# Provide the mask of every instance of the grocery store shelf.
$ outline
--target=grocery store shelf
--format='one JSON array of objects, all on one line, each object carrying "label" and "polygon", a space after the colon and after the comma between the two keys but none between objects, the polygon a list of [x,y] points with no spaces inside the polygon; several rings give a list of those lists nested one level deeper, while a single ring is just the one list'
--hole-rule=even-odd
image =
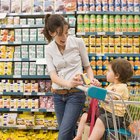
[{"label": "grocery store shelf", "polygon": [[26,17],[26,18],[29,17],[37,17],[35,18],[39,17],[43,17],[47,14],[56,14],[69,15],[73,15],[76,13],[74,12],[36,12],[34,13],[8,13],[7,16],[13,16]]},{"label": "grocery store shelf", "polygon": [[50,96],[54,95],[50,92],[0,92],[0,95],[9,96],[14,96],[12,95],[17,96],[43,96],[41,95]]},{"label": "grocery store shelf", "polygon": [[40,28],[44,27],[44,24],[40,25],[0,25],[0,29],[10,29],[8,28],[12,29],[16,29],[29,28]]},{"label": "grocery store shelf", "polygon": [[0,112],[10,112],[8,111],[13,112],[55,112],[54,109],[35,109],[21,108],[14,109],[12,108],[0,108]]},{"label": "grocery store shelf", "polygon": [[13,58],[11,59],[0,59],[0,62],[25,62],[36,61],[38,59],[36,58]]},{"label": "grocery store shelf", "polygon": [[140,35],[140,32],[78,32],[75,34],[80,35],[88,35],[86,36],[91,35],[111,35],[109,36],[116,35],[136,35],[136,36]]},{"label": "grocery store shelf", "polygon": [[89,14],[102,15],[140,15],[140,12],[123,12],[113,11],[115,12],[111,11],[105,11],[107,12],[99,11],[77,11],[76,14]]},{"label": "grocery store shelf", "polygon": [[28,129],[26,130],[30,129],[41,130],[57,130],[59,129],[55,127],[51,127],[37,126],[31,126],[29,127],[25,126],[17,125],[15,126],[0,126],[0,129],[26,129],[24,130]]},{"label": "grocery store shelf", "polygon": [[51,78],[47,75],[0,75],[0,78],[3,79],[49,79]]},{"label": "grocery store shelf", "polygon": [[90,53],[87,55],[91,57],[94,56],[107,56],[111,57],[109,56],[120,57],[140,57],[140,54],[127,54],[123,53],[125,54],[112,53],[98,54],[94,53]]},{"label": "grocery store shelf", "polygon": [[0,45],[46,45],[48,43],[45,41],[28,41],[24,42],[26,41],[22,42],[21,41],[19,42],[0,42]]},{"label": "grocery store shelf", "polygon": [[[50,79],[50,76],[48,75],[0,75],[0,79]],[[103,75],[94,76],[98,79],[103,79],[106,77]],[[133,76],[132,79],[140,79],[140,76]]]}]

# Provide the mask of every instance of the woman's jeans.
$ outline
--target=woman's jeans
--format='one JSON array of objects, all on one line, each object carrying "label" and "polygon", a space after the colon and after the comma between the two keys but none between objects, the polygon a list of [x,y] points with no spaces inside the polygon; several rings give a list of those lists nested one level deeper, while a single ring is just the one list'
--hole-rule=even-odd
[{"label": "woman's jeans", "polygon": [[82,92],[78,92],[80,93],[76,93],[62,94],[54,94],[53,97],[54,95],[55,112],[56,114],[59,127],[59,133],[58,140],[72,140],[76,124],[82,110],[85,102],[85,97],[86,97],[84,93]]}]

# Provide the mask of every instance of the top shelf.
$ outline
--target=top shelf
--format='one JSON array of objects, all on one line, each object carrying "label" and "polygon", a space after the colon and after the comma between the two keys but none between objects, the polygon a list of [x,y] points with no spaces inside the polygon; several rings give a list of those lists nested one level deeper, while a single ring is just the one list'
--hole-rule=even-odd
[{"label": "top shelf", "polygon": [[68,15],[73,15],[78,14],[76,15],[81,14],[89,14],[102,15],[106,15],[104,14],[111,15],[140,15],[140,12],[121,12],[113,11],[115,12],[109,11],[105,12],[101,11],[74,11],[72,12],[43,12],[29,13],[7,13],[7,16],[13,16],[28,17],[43,17],[47,14],[60,14],[65,16]]},{"label": "top shelf", "polygon": [[116,12],[109,11],[105,12],[101,11],[77,11],[77,14],[89,14],[102,15],[140,15],[140,12],[120,12],[114,11]]}]

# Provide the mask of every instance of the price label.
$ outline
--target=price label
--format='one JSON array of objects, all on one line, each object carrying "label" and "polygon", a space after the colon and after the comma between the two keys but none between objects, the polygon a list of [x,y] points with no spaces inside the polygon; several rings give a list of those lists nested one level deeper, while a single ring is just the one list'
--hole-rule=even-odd
[{"label": "price label", "polygon": [[24,95],[31,95],[31,92],[25,92]]},{"label": "price label", "polygon": [[45,92],[38,92],[37,95],[45,95]]},{"label": "price label", "polygon": [[115,35],[123,35],[123,32],[115,32]]},{"label": "price label", "polygon": [[85,32],[77,32],[77,35],[85,35]]},{"label": "price label", "polygon": [[39,112],[39,109],[31,109],[32,112]]},{"label": "price label", "polygon": [[105,35],[105,32],[98,32],[97,35]]},{"label": "price label", "polygon": [[13,75],[13,78],[21,78],[21,75]]},{"label": "price label", "polygon": [[10,111],[16,111],[18,110],[14,108],[10,108]]}]

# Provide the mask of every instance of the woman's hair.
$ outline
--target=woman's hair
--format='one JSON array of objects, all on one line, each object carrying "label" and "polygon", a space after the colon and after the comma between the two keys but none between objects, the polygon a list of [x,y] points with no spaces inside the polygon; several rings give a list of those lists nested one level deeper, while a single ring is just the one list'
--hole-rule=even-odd
[{"label": "woman's hair", "polygon": [[132,66],[129,62],[128,60],[120,58],[116,58],[118,59],[114,59],[114,60],[110,62],[111,67],[114,73],[114,74],[119,76],[118,80],[123,83],[126,83],[133,75],[133,70]]},{"label": "woman's hair", "polygon": [[62,34],[63,33],[63,29],[64,25],[68,25],[68,29],[69,27],[68,21],[67,23],[65,19],[63,16],[62,16],[58,14],[52,14],[54,15],[48,14],[45,16],[45,26],[43,32],[44,35],[49,42],[52,40],[52,36],[50,35],[50,31],[52,33],[56,32],[59,27],[60,29],[60,33],[58,34]]}]

